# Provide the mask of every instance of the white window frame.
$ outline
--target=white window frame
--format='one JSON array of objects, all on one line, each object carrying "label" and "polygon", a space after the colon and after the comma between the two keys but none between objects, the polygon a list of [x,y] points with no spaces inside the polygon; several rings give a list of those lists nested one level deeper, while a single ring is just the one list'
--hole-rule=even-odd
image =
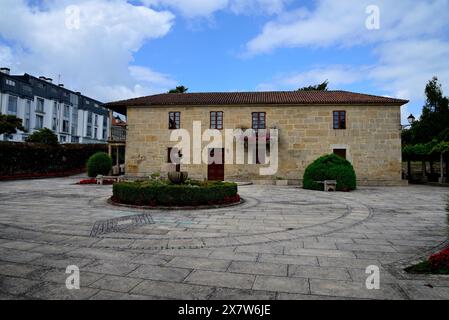
[{"label": "white window frame", "polygon": [[[45,109],[45,99],[41,98],[37,98],[36,101],[36,105],[35,112],[40,113],[44,113]],[[42,103],[42,109],[37,108],[39,107],[39,104],[40,100]]]},{"label": "white window frame", "polygon": [[[18,107],[18,97],[13,95],[9,95],[8,97],[7,114],[12,115],[17,115]],[[15,111],[11,111],[10,109],[10,105],[11,99],[15,99]]]},{"label": "white window frame", "polygon": [[[36,115],[36,118],[35,129],[38,130],[42,129],[44,124],[44,116],[40,115]],[[42,119],[41,124],[42,125],[38,126],[38,119]]]},{"label": "white window frame", "polygon": [[26,99],[25,102],[24,119],[24,126],[27,131],[31,130],[30,129],[31,109],[32,101],[28,99]]}]

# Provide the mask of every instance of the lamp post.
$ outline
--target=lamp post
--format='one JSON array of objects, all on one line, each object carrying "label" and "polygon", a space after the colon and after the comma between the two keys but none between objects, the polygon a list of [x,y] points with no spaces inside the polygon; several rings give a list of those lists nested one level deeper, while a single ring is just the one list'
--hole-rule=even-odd
[{"label": "lamp post", "polygon": [[414,114],[410,114],[410,115],[407,119],[409,123],[408,125],[404,125],[403,124],[402,129],[405,129],[412,126],[416,119],[413,115]]}]

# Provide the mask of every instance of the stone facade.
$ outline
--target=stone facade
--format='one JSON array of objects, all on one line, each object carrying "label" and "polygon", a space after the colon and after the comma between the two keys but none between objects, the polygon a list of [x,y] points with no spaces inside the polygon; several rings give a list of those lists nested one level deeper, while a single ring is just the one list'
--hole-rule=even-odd
[{"label": "stone facade", "polygon": [[[290,180],[292,184],[300,182],[307,166],[320,156],[331,153],[336,149],[346,149],[347,159],[354,165],[359,185],[398,185],[403,184],[401,173],[400,105],[381,106],[345,105],[312,105],[251,105],[177,106],[127,107],[128,133],[126,149],[126,173],[135,176],[147,176],[156,172],[165,173],[173,169],[173,165],[167,163],[168,148],[174,146],[177,142],[170,142],[171,130],[168,129],[168,114],[173,111],[181,112],[181,129],[187,129],[192,135],[193,121],[202,121],[202,131],[210,127],[210,111],[223,111],[223,125],[225,129],[251,128],[252,112],[266,112],[267,129],[275,127],[279,130],[279,170],[275,176],[259,176],[259,165],[243,165],[225,164],[225,180],[266,182],[281,178]],[[188,171],[190,177],[197,179],[207,179],[207,164],[200,165],[182,165],[182,171]],[[346,110],[346,130],[333,130],[333,111]],[[203,147],[208,144],[204,141]]]}]

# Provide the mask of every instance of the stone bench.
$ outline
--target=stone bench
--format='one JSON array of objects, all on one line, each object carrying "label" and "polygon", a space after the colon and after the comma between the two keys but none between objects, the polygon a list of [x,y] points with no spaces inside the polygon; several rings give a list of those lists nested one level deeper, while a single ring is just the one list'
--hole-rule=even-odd
[{"label": "stone bench", "polygon": [[324,184],[324,191],[327,192],[335,192],[337,189],[337,181],[335,180],[326,180],[324,181],[316,181],[316,183],[323,184]]},{"label": "stone bench", "polygon": [[99,185],[103,185],[105,180],[110,180],[118,182],[121,182],[125,180],[125,177],[123,176],[106,176],[98,175],[96,178],[97,184]]}]

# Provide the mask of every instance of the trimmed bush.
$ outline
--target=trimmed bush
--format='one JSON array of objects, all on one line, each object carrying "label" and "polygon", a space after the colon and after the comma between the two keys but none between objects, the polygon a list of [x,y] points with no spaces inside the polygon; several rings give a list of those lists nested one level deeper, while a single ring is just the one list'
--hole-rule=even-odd
[{"label": "trimmed bush", "polygon": [[0,178],[5,177],[11,177],[27,175],[44,175],[77,170],[81,172],[86,169],[86,162],[91,156],[97,152],[107,150],[107,145],[103,144],[76,144],[50,145],[31,143],[9,142],[0,142],[0,157],[1,161],[0,170]]},{"label": "trimmed bush", "polygon": [[190,181],[189,184],[180,185],[176,185],[163,181],[147,181],[143,182],[128,182],[118,183],[113,185],[113,201],[124,204],[144,206],[165,206],[169,207],[188,206],[210,205],[231,203],[240,201],[237,184],[233,183],[217,182],[204,182]]},{"label": "trimmed bush", "polygon": [[347,191],[356,189],[356,175],[352,165],[350,162],[334,154],[330,154],[319,158],[310,165],[309,165],[304,174],[303,181],[303,188],[313,190],[324,190],[324,185],[321,183],[317,183],[326,180],[337,180],[337,191]]},{"label": "trimmed bush", "polygon": [[110,156],[106,153],[104,152],[99,152],[90,157],[87,163],[87,166],[88,176],[93,178],[98,176],[99,175],[108,175],[112,168],[112,160]]}]

